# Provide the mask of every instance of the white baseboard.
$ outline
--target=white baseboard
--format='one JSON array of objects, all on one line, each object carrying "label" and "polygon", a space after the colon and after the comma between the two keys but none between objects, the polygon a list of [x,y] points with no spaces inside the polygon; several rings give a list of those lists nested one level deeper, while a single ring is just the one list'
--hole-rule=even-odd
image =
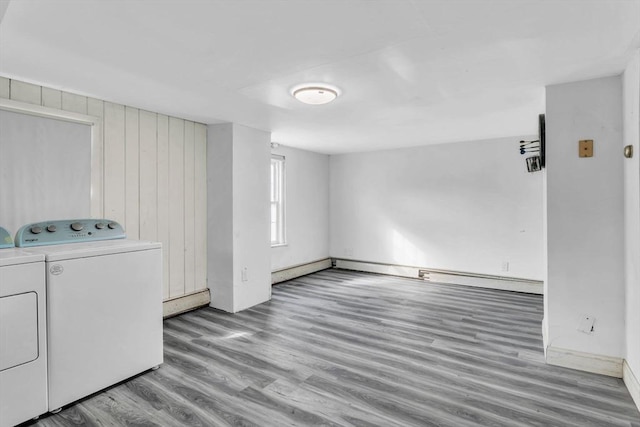
[{"label": "white baseboard", "polygon": [[289,280],[309,274],[319,271],[327,269],[332,267],[331,259],[329,258],[324,259],[308,263],[298,265],[275,271],[271,273],[272,284],[274,284]]},{"label": "white baseboard", "polygon": [[535,280],[463,272],[432,269],[420,267],[388,264],[344,259],[335,259],[335,266],[339,268],[351,270],[377,273],[412,278],[420,278],[430,282],[457,284],[469,286],[537,294],[543,294],[543,282]]},{"label": "white baseboard", "polygon": [[618,378],[623,378],[623,359],[621,358],[581,352],[548,346],[546,350],[546,363],[552,365],[559,366],[589,372],[605,375]]},{"label": "white baseboard", "polygon": [[339,259],[334,259],[336,268],[357,271],[376,273],[404,277],[415,278],[419,278],[419,267],[376,263],[372,263],[363,261],[357,261],[345,259]]},{"label": "white baseboard", "polygon": [[209,305],[210,301],[210,293],[209,289],[204,289],[204,290],[167,300],[163,302],[163,317],[166,318],[174,316],[200,307]]},{"label": "white baseboard", "polygon": [[624,360],[623,367],[623,372],[622,376],[623,380],[639,411],[640,411],[640,383],[637,376],[632,372],[631,368],[626,360]]}]

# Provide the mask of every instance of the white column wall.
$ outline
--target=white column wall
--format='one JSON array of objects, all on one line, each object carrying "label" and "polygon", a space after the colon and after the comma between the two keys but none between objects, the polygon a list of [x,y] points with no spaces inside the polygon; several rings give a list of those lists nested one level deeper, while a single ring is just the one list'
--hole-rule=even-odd
[{"label": "white column wall", "polygon": [[640,379],[640,50],[636,50],[623,75],[623,145],[633,145],[634,154],[631,159],[623,158],[624,170],[624,192],[625,202],[624,206],[625,246],[626,312],[626,346],[625,359],[636,376]]},{"label": "white column wall", "polygon": [[234,124],[221,124],[208,126],[208,186],[209,190],[208,205],[208,243],[210,254],[208,265],[209,288],[211,292],[211,306],[229,312],[236,312],[269,300],[271,295],[271,280],[269,218],[269,197],[270,133]]},{"label": "white column wall", "polygon": [[[621,358],[623,354],[624,340],[624,315],[625,307],[623,235],[622,114],[622,88],[620,75],[580,82],[548,86],[546,98],[547,173],[547,230],[548,276],[545,319],[548,329],[548,347]],[[582,139],[594,139],[594,156],[590,158],[578,158],[578,141]],[[596,318],[594,332],[590,334],[579,331],[578,326],[583,315]]]},{"label": "white column wall", "polygon": [[[271,296],[270,227],[270,199],[269,195],[270,183],[270,133],[234,124],[233,168],[233,187],[234,201],[233,205],[234,271],[234,311],[239,311],[269,300]],[[246,281],[242,281],[242,269],[246,269]]]}]

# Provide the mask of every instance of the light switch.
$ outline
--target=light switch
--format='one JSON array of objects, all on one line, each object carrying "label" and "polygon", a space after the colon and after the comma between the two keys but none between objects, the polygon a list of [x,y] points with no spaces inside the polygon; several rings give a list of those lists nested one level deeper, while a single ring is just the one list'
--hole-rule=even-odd
[{"label": "light switch", "polygon": [[593,140],[580,140],[579,143],[579,157],[593,157]]}]

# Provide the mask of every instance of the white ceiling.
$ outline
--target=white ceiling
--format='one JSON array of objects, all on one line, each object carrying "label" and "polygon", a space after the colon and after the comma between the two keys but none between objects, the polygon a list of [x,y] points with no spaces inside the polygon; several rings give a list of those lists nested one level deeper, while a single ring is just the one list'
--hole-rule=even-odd
[{"label": "white ceiling", "polygon": [[[12,0],[0,20],[0,75],[207,123],[234,122],[272,132],[272,140],[285,145],[327,153],[338,153],[537,133],[537,115],[544,111],[544,86],[621,73],[633,49],[640,47],[640,0],[532,0],[106,0]],[[290,88],[303,82],[326,82],[339,87],[343,93],[335,102],[322,106],[306,106],[290,97]],[[0,0],[0,13],[6,7],[6,0]]]}]

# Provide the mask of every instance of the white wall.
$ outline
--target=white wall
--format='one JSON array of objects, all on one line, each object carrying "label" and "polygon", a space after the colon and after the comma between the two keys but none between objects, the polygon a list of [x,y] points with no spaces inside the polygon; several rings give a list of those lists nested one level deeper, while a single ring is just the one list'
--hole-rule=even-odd
[{"label": "white wall", "polygon": [[0,77],[0,98],[98,117],[103,126],[91,148],[98,154],[92,157],[103,166],[103,175],[99,180],[104,185],[91,189],[97,202],[92,208],[92,215],[115,220],[123,224],[129,238],[159,241],[163,243],[163,287],[165,300],[206,289],[206,261],[207,257],[206,236],[195,231],[206,228],[206,126],[202,124],[36,85]]},{"label": "white wall", "polygon": [[273,154],[285,156],[286,226],[286,245],[271,248],[271,269],[273,271],[329,258],[329,156],[308,151],[281,146],[271,150]]},{"label": "white wall", "polygon": [[[537,137],[514,137],[500,139],[436,145],[394,150],[330,156],[330,253],[332,257],[533,279],[542,279],[542,173],[527,173],[524,157],[518,153],[518,140]],[[502,271],[502,261],[509,261],[509,271]]]},{"label": "white wall", "polygon": [[[234,175],[233,184],[234,200],[233,211],[234,225],[233,229],[235,245],[234,262],[234,280],[237,288],[234,303],[234,311],[239,311],[271,299],[270,223],[270,201],[269,197],[270,179],[270,148],[271,134],[243,126],[234,125]],[[241,282],[241,270],[247,268],[247,282]]]},{"label": "white wall", "polygon": [[[208,228],[208,242],[211,253],[208,270],[209,286],[211,293],[211,306],[229,312],[236,312],[268,300],[271,296],[271,272],[269,227],[270,133],[234,124],[209,125],[207,162],[209,191]],[[246,269],[245,281],[242,272]]]},{"label": "white wall", "polygon": [[634,154],[631,159],[623,158],[624,170],[624,193],[625,201],[624,210],[625,242],[626,312],[626,349],[625,358],[636,376],[640,378],[640,148],[639,144],[640,138],[640,50],[636,50],[623,75],[623,145],[633,145]]},{"label": "white wall", "polygon": [[[623,265],[623,217],[622,96],[620,76],[546,87],[547,172],[547,229],[548,279],[546,294],[547,303],[548,345],[555,348],[615,357],[623,357],[625,296]],[[582,139],[594,139],[594,156],[590,158],[578,158],[578,141]],[[590,315],[596,317],[595,330],[591,335],[577,330],[582,315]]]}]

